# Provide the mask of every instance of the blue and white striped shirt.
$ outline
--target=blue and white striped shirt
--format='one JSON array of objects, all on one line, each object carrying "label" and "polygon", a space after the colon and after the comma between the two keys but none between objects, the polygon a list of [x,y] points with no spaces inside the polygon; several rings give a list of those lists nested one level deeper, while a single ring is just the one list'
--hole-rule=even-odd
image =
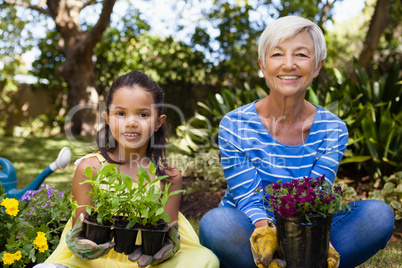
[{"label": "blue and white striped shirt", "polygon": [[264,188],[272,182],[276,182],[280,179],[287,181],[307,177],[315,178],[325,174],[326,179],[331,185],[335,179],[337,170],[348,142],[348,133],[346,125],[342,120],[324,108],[317,106],[316,114],[308,135],[303,144],[299,145],[285,145],[276,141],[267,130],[258,116],[254,102],[241,107],[228,113],[220,122],[219,133],[219,144],[222,165],[228,188],[219,206],[238,208],[245,213],[254,223],[260,220],[268,219],[263,200],[261,196],[255,192],[258,187]]}]

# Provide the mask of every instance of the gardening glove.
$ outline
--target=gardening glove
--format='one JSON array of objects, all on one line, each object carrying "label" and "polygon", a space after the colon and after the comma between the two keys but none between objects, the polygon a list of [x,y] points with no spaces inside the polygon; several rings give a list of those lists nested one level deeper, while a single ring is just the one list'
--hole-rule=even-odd
[{"label": "gardening glove", "polygon": [[99,244],[99,245],[92,241],[79,235],[82,233],[83,227],[84,214],[81,213],[77,220],[76,224],[73,227],[66,235],[66,242],[69,249],[74,255],[81,259],[85,260],[89,260],[96,259],[105,255],[114,247],[115,243],[111,242],[107,242],[103,244]]},{"label": "gardening glove", "polygon": [[276,232],[276,227],[267,225],[269,226],[260,227],[254,230],[250,238],[251,249],[254,261],[258,268],[265,268],[286,267],[286,262],[282,260],[278,259],[273,259],[274,253],[278,250],[278,246]]},{"label": "gardening glove", "polygon": [[137,248],[134,252],[129,255],[128,259],[133,262],[137,261],[138,267],[145,267],[149,265],[157,265],[169,259],[174,256],[176,252],[180,249],[180,237],[178,231],[179,226],[177,220],[168,225],[169,230],[166,238],[164,243],[162,247],[154,256],[148,255],[142,253],[142,247]]},{"label": "gardening glove", "polygon": [[331,243],[329,243],[329,248],[328,252],[327,265],[328,268],[334,268],[339,267],[340,254],[335,250]]}]

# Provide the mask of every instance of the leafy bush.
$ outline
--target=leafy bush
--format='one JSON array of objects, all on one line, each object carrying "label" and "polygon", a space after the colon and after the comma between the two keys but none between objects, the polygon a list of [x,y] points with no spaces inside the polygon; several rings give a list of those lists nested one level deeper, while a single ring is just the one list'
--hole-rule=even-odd
[{"label": "leafy bush", "polygon": [[191,156],[179,154],[169,153],[169,162],[173,163],[185,176],[195,177],[191,184],[186,186],[185,192],[188,194],[202,190],[205,190],[213,192],[226,187],[226,183],[222,167],[220,162],[220,158],[219,149],[211,148],[205,152],[204,151],[198,152]]},{"label": "leafy bush", "polygon": [[397,171],[402,169],[402,107],[400,97],[402,94],[402,77],[400,77],[400,66],[396,63],[390,72],[382,77],[369,77],[364,69],[359,68],[357,62],[354,64],[357,82],[353,82],[351,78],[345,78],[343,83],[347,85],[345,88],[345,99],[353,100],[354,105],[350,105],[346,107],[350,112],[347,117],[341,117],[347,123],[350,135],[349,150],[343,163],[349,163],[360,159],[358,167],[363,167],[367,174],[373,177],[387,176]]},{"label": "leafy bush", "polygon": [[402,220],[402,170],[390,176],[383,177],[383,184],[380,180],[376,183],[377,189],[369,193],[369,198],[381,200],[387,203],[394,211],[395,216],[395,220]]},{"label": "leafy bush", "polygon": [[45,224],[54,231],[61,233],[64,228],[64,224],[69,220],[71,207],[68,198],[70,191],[66,193],[57,190],[49,185],[42,184],[39,190],[26,191],[24,195],[22,196],[20,201],[25,201],[27,205],[24,209],[22,216],[34,226]]},{"label": "leafy bush", "polygon": [[59,242],[61,233],[65,225],[62,220],[69,215],[68,201],[68,197],[51,187],[43,185],[38,191],[29,191],[23,196],[23,200],[19,201],[14,198],[7,198],[4,189],[0,182],[0,262],[2,262],[2,267],[23,267],[37,263],[43,262],[53,251],[57,246]]},{"label": "leafy bush", "polygon": [[190,155],[194,155],[196,152],[208,150],[211,148],[218,148],[218,129],[221,119],[229,112],[255,100],[264,98],[268,94],[265,90],[258,86],[252,89],[246,84],[244,90],[237,89],[233,92],[227,89],[222,89],[221,93],[211,94],[206,102],[197,102],[199,107],[199,111],[195,113],[194,117],[176,128],[176,135],[180,138],[178,142],[174,144],[177,149],[183,153]]}]

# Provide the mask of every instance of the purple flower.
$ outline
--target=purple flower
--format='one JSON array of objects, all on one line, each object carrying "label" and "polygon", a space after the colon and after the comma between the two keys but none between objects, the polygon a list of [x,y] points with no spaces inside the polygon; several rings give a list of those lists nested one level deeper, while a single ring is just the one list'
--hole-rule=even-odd
[{"label": "purple flower", "polygon": [[20,201],[27,200],[25,201],[30,201],[28,200],[32,199],[33,195],[41,190],[27,190],[21,198]]},{"label": "purple flower", "polygon": [[272,183],[266,187],[264,193],[260,192],[269,205],[268,210],[276,213],[282,218],[290,217],[296,214],[306,214],[317,212],[326,214],[335,212],[342,209],[342,204],[343,193],[342,189],[338,186],[331,188],[329,184],[325,182],[325,176],[320,176],[315,179],[306,177],[297,180],[293,180],[282,183]]},{"label": "purple flower", "polygon": [[47,190],[48,198],[50,199],[52,196],[53,192],[53,188],[49,187]]}]

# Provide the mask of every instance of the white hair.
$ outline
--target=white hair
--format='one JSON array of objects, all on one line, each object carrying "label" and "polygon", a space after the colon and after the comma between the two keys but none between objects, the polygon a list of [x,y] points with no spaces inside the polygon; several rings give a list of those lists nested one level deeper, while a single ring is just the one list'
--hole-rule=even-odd
[{"label": "white hair", "polygon": [[271,23],[267,26],[261,35],[259,40],[258,49],[258,58],[262,60],[262,63],[265,68],[265,61],[266,53],[269,52],[280,43],[289,38],[294,36],[299,33],[304,31],[309,33],[312,38],[314,44],[315,52],[315,69],[321,61],[325,59],[327,54],[326,49],[325,39],[322,31],[318,25],[307,19],[297,16],[290,16],[282,17]]}]

